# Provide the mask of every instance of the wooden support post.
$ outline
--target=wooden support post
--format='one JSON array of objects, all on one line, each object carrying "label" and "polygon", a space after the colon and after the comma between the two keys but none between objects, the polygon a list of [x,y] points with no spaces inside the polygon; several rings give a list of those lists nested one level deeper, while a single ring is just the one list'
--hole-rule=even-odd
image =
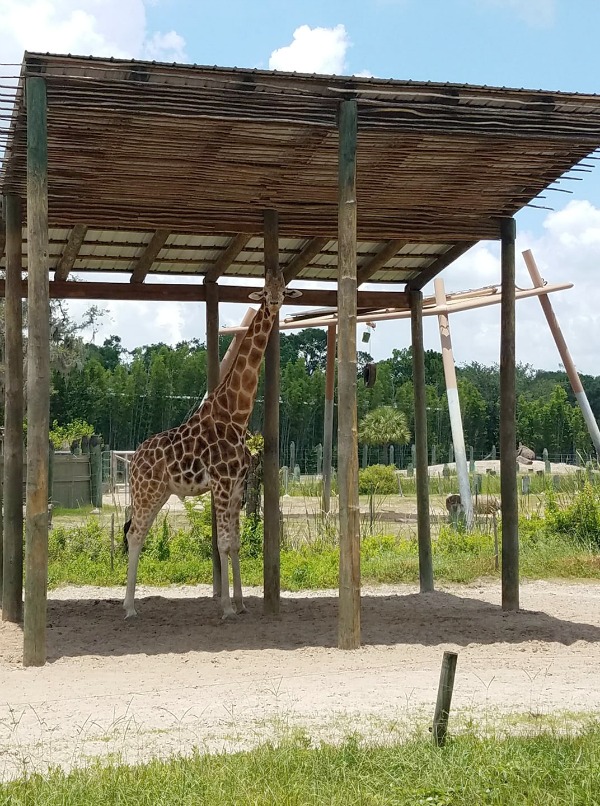
[{"label": "wooden support post", "polygon": [[23,361],[21,278],[22,270],[22,211],[21,200],[16,196],[8,195],[3,198],[6,227],[6,292],[5,315],[5,424],[4,447],[4,510],[2,619],[18,623],[22,618],[23,572]]},{"label": "wooden support post", "polygon": [[502,535],[502,609],[507,610],[519,610],[519,552],[518,529],[518,505],[516,463],[516,401],[515,378],[515,239],[516,229],[514,219],[510,218],[501,221],[501,336],[500,363],[500,456]]},{"label": "wooden support post", "polygon": [[449,713],[451,705],[457,660],[457,654],[453,652],[444,652],[441,670],[436,704],[433,722],[433,739],[436,746],[444,746],[446,738]]},{"label": "wooden support post", "polygon": [[47,130],[47,105],[45,80],[37,75],[26,79],[27,126],[27,213],[28,271],[27,432],[26,551],[24,634],[23,662],[26,667],[44,665],[46,658],[47,569],[48,565],[48,471],[50,364],[48,245]]},{"label": "wooden support post", "polygon": [[[579,405],[591,439],[598,455],[600,455],[600,430],[568,348],[548,295],[543,293],[539,298],[540,303],[556,345],[576,399]],[[543,281],[538,269],[531,250],[527,250],[522,253],[534,286],[538,288],[543,288]]]},{"label": "wooden support post", "polygon": [[[219,383],[220,364],[219,359],[219,289],[216,281],[205,279],[204,283],[206,296],[206,337],[207,359],[207,394],[213,391]],[[217,538],[217,526],[214,499],[211,493],[212,531],[212,563],[213,599],[221,598],[221,568]]]},{"label": "wooden support post", "polygon": [[93,435],[90,439],[89,445],[90,471],[91,503],[94,508],[101,509],[103,504],[102,487],[102,451],[101,436]]},{"label": "wooden support post", "polygon": [[340,105],[338,123],[339,134],[338,241],[338,473],[340,538],[339,610],[338,645],[341,649],[359,648],[361,640],[360,619],[360,526],[358,484],[358,453],[356,392],[357,378],[356,333],[357,303],[357,210],[356,187],[357,107],[356,100],[343,100]]},{"label": "wooden support post", "polygon": [[335,368],[336,346],[336,325],[330,325],[327,330],[326,386],[325,391],[324,418],[323,459],[323,466],[322,475],[323,479],[322,508],[324,513],[330,513],[330,504],[332,473],[333,430],[334,408]]},{"label": "wooden support post", "polygon": [[[456,372],[452,346],[448,313],[439,313],[438,318],[444,371],[453,445],[462,507],[464,511],[467,528],[471,530],[473,523],[473,510],[463,426],[457,384]],[[434,282],[436,302],[437,307],[446,305],[446,296],[444,283],[441,278],[436,278]]]},{"label": "wooden support post", "polygon": [[427,425],[427,409],[424,354],[422,304],[423,298],[422,291],[411,292],[411,322],[413,369],[414,403],[416,462],[417,524],[419,560],[420,592],[429,592],[434,590],[429,508]]},{"label": "wooden support post", "polygon": [[[263,552],[264,614],[275,615],[279,613],[280,601],[280,518],[279,495],[279,409],[280,387],[280,344],[279,321],[277,316],[274,323],[265,352],[264,415],[264,424],[263,428],[264,442],[263,476],[264,482],[264,548]],[[279,255],[278,216],[276,210],[264,210],[264,245],[265,277],[280,272]]]}]

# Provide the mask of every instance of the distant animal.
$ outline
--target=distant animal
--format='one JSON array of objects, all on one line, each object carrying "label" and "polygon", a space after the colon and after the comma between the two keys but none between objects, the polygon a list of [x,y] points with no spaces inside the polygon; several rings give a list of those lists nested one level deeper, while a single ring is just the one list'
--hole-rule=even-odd
[{"label": "distant animal", "polygon": [[519,442],[516,455],[517,461],[527,465],[531,465],[535,459],[535,452],[531,449]]},{"label": "distant animal", "polygon": [[462,510],[461,498],[460,494],[449,494],[446,498],[445,506],[447,510],[450,515],[459,514]]}]

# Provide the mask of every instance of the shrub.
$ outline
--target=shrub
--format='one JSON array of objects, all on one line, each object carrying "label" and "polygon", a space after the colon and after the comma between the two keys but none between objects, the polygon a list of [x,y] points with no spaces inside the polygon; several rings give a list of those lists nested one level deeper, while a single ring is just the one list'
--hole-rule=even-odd
[{"label": "shrub", "polygon": [[600,490],[592,485],[586,479],[582,489],[577,492],[569,504],[560,508],[553,491],[549,490],[546,495],[546,527],[549,532],[574,538],[577,542],[600,550]]},{"label": "shrub", "polygon": [[371,494],[388,495],[398,493],[398,482],[396,474],[396,468],[392,465],[372,465],[359,471],[359,493],[373,495]]},{"label": "shrub", "polygon": [[456,529],[444,523],[440,528],[438,539],[434,545],[437,552],[443,554],[453,554],[462,553],[478,555],[493,553],[493,537],[489,534],[484,534],[476,530],[470,532],[463,529]]}]

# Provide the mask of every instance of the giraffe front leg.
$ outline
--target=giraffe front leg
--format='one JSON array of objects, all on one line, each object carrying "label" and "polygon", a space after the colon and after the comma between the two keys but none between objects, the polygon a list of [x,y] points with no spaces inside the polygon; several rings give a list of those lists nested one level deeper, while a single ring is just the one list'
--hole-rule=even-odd
[{"label": "giraffe front leg", "polygon": [[222,621],[224,621],[236,618],[236,613],[233,608],[231,602],[229,585],[228,564],[229,557],[227,550],[220,550],[219,554],[221,562],[221,593]]},{"label": "giraffe front leg", "polygon": [[231,550],[231,558],[233,577],[234,599],[236,614],[248,613],[247,609],[244,604],[243,599],[239,555],[238,550]]},{"label": "giraffe front leg", "polygon": [[123,605],[126,619],[137,616],[134,604],[137,573],[139,559],[142,548],[142,541],[128,539],[129,548],[128,549],[128,563],[127,584],[126,593]]}]

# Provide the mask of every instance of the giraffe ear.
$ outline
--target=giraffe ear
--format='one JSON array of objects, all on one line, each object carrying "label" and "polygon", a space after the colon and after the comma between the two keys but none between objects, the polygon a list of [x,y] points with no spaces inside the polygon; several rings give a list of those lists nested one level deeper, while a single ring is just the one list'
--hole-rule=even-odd
[{"label": "giraffe ear", "polygon": [[259,291],[253,292],[248,295],[250,299],[255,301],[262,300],[264,297],[264,291],[263,290]]},{"label": "giraffe ear", "polygon": [[291,298],[297,298],[301,296],[302,296],[302,292],[298,289],[286,289],[285,294],[286,297]]}]

